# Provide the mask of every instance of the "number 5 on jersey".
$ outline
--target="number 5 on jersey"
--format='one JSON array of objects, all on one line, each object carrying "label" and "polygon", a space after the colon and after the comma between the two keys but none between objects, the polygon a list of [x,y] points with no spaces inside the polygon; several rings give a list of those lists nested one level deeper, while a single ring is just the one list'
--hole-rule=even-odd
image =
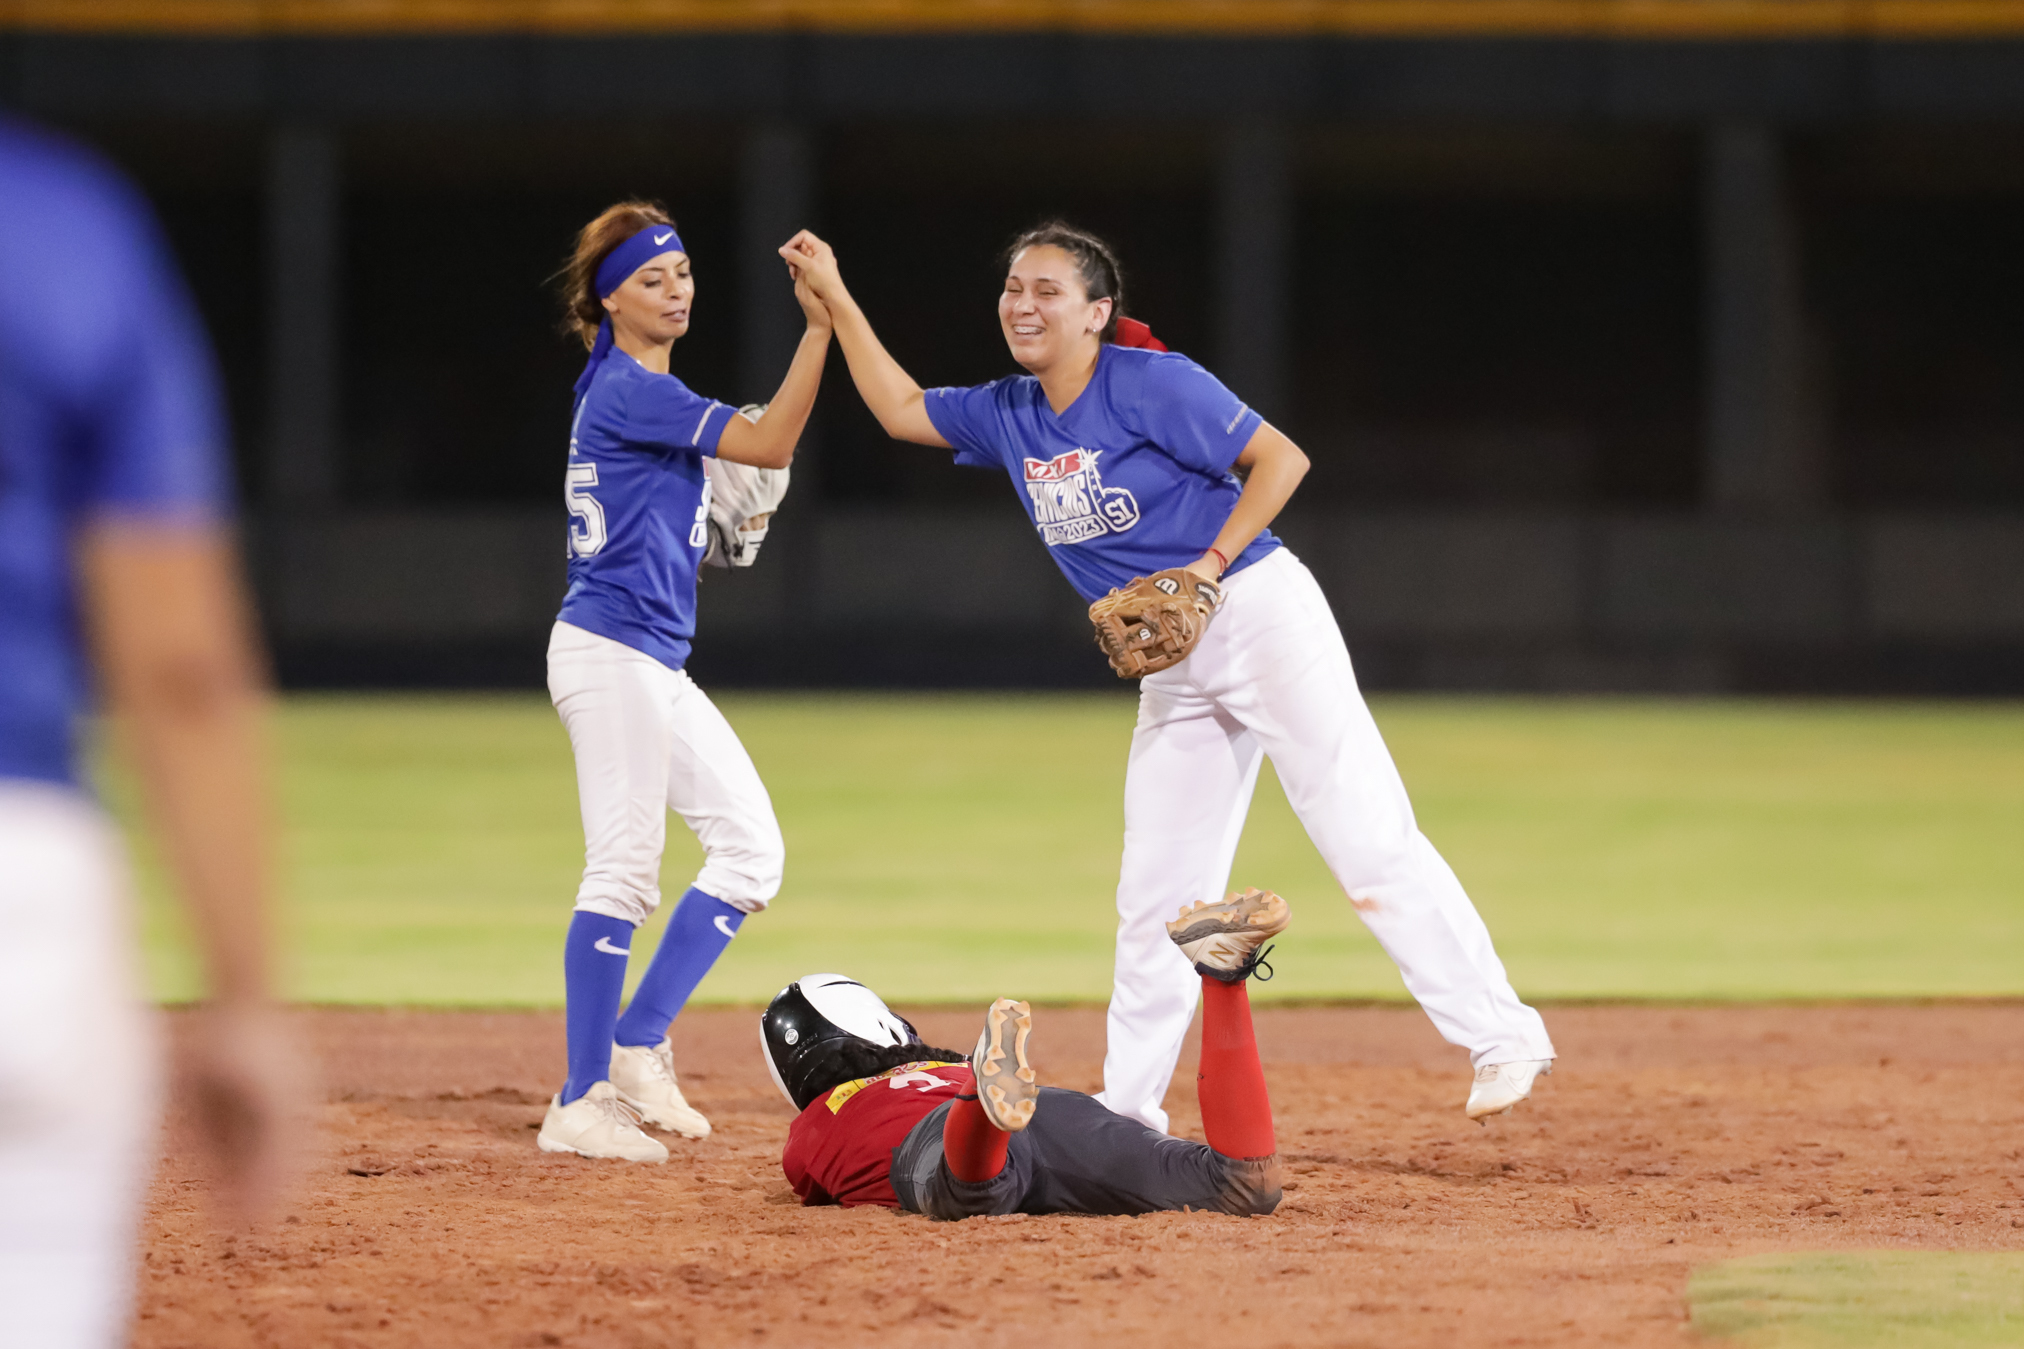
[{"label": "number 5 on jersey", "polygon": [[569,532],[568,551],[580,556],[588,557],[599,552],[607,541],[607,530],[604,512],[598,501],[582,489],[598,485],[597,466],[593,461],[569,464],[566,474],[565,496],[567,507],[572,517],[581,522],[580,530],[573,524]]}]

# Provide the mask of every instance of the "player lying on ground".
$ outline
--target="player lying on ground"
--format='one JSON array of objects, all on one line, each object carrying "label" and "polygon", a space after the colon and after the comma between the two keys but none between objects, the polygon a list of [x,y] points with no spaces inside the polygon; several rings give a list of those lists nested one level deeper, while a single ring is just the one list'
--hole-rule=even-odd
[{"label": "player lying on ground", "polygon": [[923,389],[885,350],[841,279],[834,251],[806,231],[781,250],[828,309],[858,392],[891,437],[955,451],[955,463],[1005,472],[1054,561],[1090,606],[1100,643],[1121,675],[1144,676],[1125,784],[1125,848],[1117,897],[1120,922],[1102,1101],[1112,1109],[1164,1129],[1162,1102],[1196,999],[1194,980],[1159,932],[1174,895],[1216,895],[1228,875],[1263,757],[1270,756],[1291,805],[1351,902],[1445,1039],[1468,1050],[1476,1076],[1465,1108],[1472,1119],[1505,1110],[1524,1098],[1555,1052],[1540,1016],[1514,993],[1485,926],[1453,872],[1416,825],[1408,795],[1360,693],[1345,642],[1314,576],[1268,529],[1308,469],[1304,453],[1198,364],[1160,347],[1126,319],[1117,259],[1101,239],[1058,222],[1027,231],[1008,250],[997,315],[1011,355],[1026,373],[973,387]]},{"label": "player lying on ground", "polygon": [[[695,287],[685,247],[668,215],[650,202],[621,202],[584,227],[565,275],[568,319],[591,350],[575,388],[565,492],[570,515],[568,586],[548,649],[548,685],[574,750],[587,857],[564,952],[568,1075],[537,1136],[542,1151],[660,1162],[667,1148],[638,1128],[640,1121],[700,1139],[711,1127],[681,1094],[667,1038],[672,1021],[748,915],[766,907],[782,883],[784,844],[768,793],[733,728],[684,670],[694,632],[697,568],[717,541],[742,565],[756,541],[748,519],[716,519],[715,484],[768,487],[767,473],[784,475],[816,396],[830,335],[826,310],[799,286],[808,328],[772,404],[747,416],[695,393],[669,372],[673,344],[688,332]],[[668,810],[681,814],[704,848],[705,864],[679,904],[623,1018],[619,1009],[632,935],[660,903],[659,879]],[[768,490],[734,492],[742,516],[772,511],[785,476]]]},{"label": "player lying on ground", "polygon": [[929,1047],[868,988],[837,975],[812,975],[781,991],[762,1018],[762,1039],[775,1083],[801,1113],[792,1124],[781,1164],[803,1204],[884,1205],[947,1220],[989,1214],[1066,1212],[1123,1215],[1187,1208],[1248,1215],[1274,1212],[1282,1194],[1271,1111],[1252,1026],[1245,982],[1261,965],[1263,944],[1286,928],[1291,916],[1282,897],[1256,889],[1183,910],[1167,933],[1201,977],[1204,1017],[1198,1092],[1207,1145],[1173,1138],[1075,1091],[1039,1086],[1026,1054],[1032,1021],[1028,1004],[1002,998],[991,1006],[984,1031],[972,1055]]}]

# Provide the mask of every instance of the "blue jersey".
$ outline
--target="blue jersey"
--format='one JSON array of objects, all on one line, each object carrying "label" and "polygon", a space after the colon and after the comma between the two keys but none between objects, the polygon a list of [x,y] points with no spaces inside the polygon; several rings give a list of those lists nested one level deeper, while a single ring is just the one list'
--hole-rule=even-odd
[{"label": "blue jersey", "polygon": [[713,456],[733,409],[693,393],[675,376],[650,373],[624,352],[614,348],[603,361],[574,411],[565,492],[570,513],[569,582],[559,619],[648,654],[673,669],[681,669],[689,654],[694,633],[697,567],[707,547],[710,488],[703,457]]},{"label": "blue jersey", "polygon": [[[1242,491],[1230,468],[1263,420],[1202,367],[1178,354],[1104,344],[1091,382],[1063,414],[1054,414],[1035,376],[1014,377],[971,388],[929,389],[924,405],[936,430],[955,448],[956,463],[997,468],[1009,473],[1040,536],[1069,582],[1088,601],[1143,575],[1193,562],[1211,547]],[[1251,565],[1281,545],[1265,531],[1230,564],[1229,575]]]},{"label": "blue jersey", "polygon": [[216,374],[206,339],[146,205],[114,172],[78,147],[0,116],[0,777],[76,783],[76,723],[86,705],[88,684],[79,627],[73,555],[78,528],[93,520],[122,519],[210,527],[226,514],[225,439]]}]

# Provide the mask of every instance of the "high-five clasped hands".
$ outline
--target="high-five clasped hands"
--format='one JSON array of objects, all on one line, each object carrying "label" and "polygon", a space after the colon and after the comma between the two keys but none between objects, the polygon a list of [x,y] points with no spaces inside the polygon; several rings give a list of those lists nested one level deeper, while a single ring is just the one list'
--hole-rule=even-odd
[{"label": "high-five clasped hands", "polygon": [[806,229],[800,231],[777,251],[786,262],[795,283],[795,294],[811,321],[831,322],[830,302],[844,291],[833,247]]}]

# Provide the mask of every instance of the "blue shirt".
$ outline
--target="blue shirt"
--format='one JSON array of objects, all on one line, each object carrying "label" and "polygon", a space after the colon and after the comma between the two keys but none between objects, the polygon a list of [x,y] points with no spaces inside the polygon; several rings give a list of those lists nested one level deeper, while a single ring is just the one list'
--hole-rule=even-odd
[{"label": "blue shirt", "polygon": [[73,552],[80,525],[109,517],[210,528],[226,515],[225,436],[217,378],[204,333],[144,201],[100,160],[66,141],[0,116],[0,777],[76,784],[76,722],[88,703],[88,680],[79,627]]},{"label": "blue shirt", "polygon": [[[1214,544],[1242,489],[1229,468],[1263,421],[1205,369],[1180,354],[1104,344],[1091,382],[1063,414],[1054,414],[1035,376],[1012,377],[977,387],[928,389],[924,406],[936,430],[954,447],[956,463],[997,468],[1009,473],[1030,518],[1063,574],[1087,601],[1144,575],[1193,562]],[[1281,544],[1264,531],[1227,568],[1230,575],[1252,565]]]},{"label": "blue shirt", "polygon": [[645,653],[678,670],[689,656],[694,630],[697,568],[707,547],[710,486],[702,459],[713,455],[734,409],[691,392],[677,377],[649,372],[616,347],[606,356],[574,411],[565,492],[570,514],[568,585],[559,619]]}]

